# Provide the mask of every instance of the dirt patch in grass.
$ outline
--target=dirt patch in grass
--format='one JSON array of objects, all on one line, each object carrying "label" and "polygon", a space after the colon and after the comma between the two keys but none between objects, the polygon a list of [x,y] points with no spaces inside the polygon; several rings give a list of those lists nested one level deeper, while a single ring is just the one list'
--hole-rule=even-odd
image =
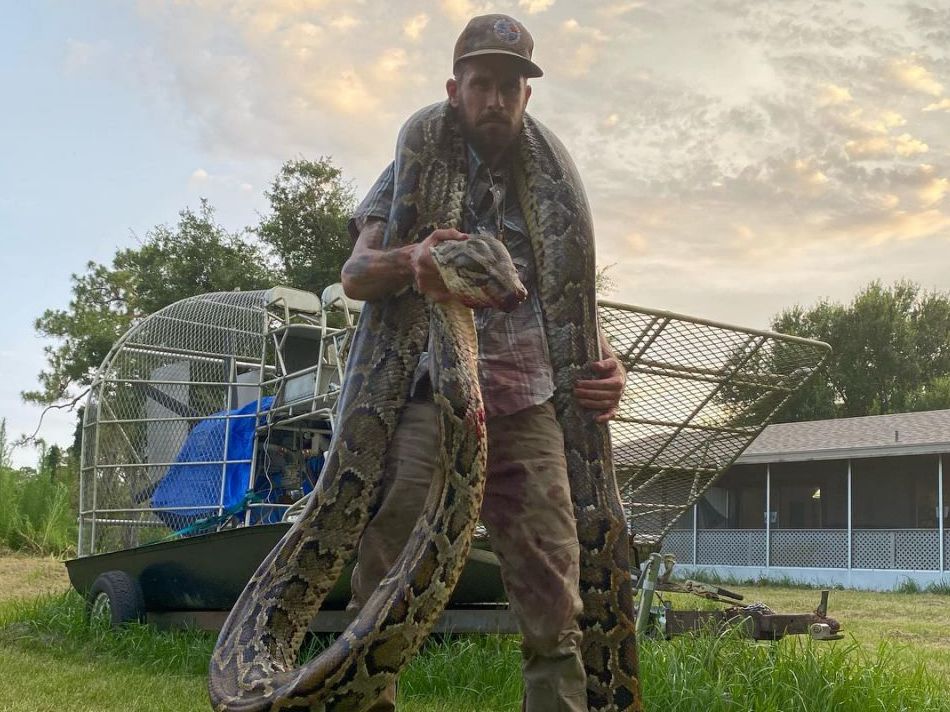
[{"label": "dirt patch in grass", "polygon": [[32,598],[49,593],[59,593],[69,588],[69,582],[66,570],[62,561],[49,557],[35,557],[0,550],[0,602],[21,598]]}]

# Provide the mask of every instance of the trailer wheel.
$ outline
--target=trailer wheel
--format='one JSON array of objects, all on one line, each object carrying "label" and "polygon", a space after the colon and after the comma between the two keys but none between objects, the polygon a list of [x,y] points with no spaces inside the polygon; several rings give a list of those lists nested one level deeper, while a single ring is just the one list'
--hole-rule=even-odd
[{"label": "trailer wheel", "polygon": [[94,582],[87,597],[87,608],[90,621],[108,622],[114,628],[130,622],[144,622],[145,618],[144,599],[141,588],[137,581],[123,571],[113,570],[99,575]]}]

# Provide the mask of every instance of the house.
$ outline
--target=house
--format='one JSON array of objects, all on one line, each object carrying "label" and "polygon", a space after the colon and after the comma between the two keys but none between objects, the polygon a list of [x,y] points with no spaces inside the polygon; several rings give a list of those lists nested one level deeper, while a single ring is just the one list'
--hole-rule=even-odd
[{"label": "house", "polygon": [[663,551],[674,553],[682,572],[714,569],[721,576],[787,578],[811,583],[873,589],[890,589],[909,579],[922,587],[935,582],[950,583],[950,410],[945,410],[770,425],[664,537]]}]

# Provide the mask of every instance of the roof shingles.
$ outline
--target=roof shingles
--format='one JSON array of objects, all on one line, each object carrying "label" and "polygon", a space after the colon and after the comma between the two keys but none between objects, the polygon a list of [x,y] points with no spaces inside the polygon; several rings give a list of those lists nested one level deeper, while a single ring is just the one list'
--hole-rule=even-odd
[{"label": "roof shingles", "polygon": [[776,424],[768,426],[753,442],[739,458],[738,463],[764,462],[768,461],[877,456],[950,452],[950,410],[939,410],[826,420]]}]

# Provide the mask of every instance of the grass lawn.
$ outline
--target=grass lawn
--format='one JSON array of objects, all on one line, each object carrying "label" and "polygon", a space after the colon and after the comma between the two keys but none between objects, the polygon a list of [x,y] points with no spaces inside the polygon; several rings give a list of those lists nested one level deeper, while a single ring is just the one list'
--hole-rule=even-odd
[{"label": "grass lawn", "polygon": [[[901,658],[909,662],[921,661],[950,687],[950,596],[930,593],[876,593],[861,591],[832,590],[830,594],[828,615],[842,623],[845,636],[852,636],[868,651],[876,650],[882,641],[895,643]],[[762,601],[778,612],[806,612],[815,609],[819,601],[819,590],[773,586],[730,586],[725,586],[745,596],[745,602]]]},{"label": "grass lawn", "polygon": [[0,547],[0,603],[14,599],[35,597],[42,594],[61,592],[69,587],[69,581],[64,564],[56,558],[29,556],[11,552]]},{"label": "grass lawn", "polygon": [[[849,637],[836,643],[814,643],[796,636],[774,644],[757,644],[727,636],[680,637],[673,641],[648,641],[641,648],[643,684],[648,711],[772,712],[879,712],[916,711],[950,712],[950,625],[950,596],[900,593],[875,594],[834,590],[829,613],[841,620]],[[207,711],[206,672],[214,637],[196,632],[162,633],[140,625],[117,632],[86,624],[80,597],[63,593],[67,585],[59,563],[0,555],[0,669],[6,672],[0,691],[0,709],[4,712],[87,711],[92,712]],[[483,712],[520,710],[521,686],[517,638],[498,636],[466,636],[428,645],[401,677],[400,712]],[[775,586],[755,587],[728,586],[746,595],[747,601],[762,600],[780,612],[805,612],[818,604],[818,591]]]}]

